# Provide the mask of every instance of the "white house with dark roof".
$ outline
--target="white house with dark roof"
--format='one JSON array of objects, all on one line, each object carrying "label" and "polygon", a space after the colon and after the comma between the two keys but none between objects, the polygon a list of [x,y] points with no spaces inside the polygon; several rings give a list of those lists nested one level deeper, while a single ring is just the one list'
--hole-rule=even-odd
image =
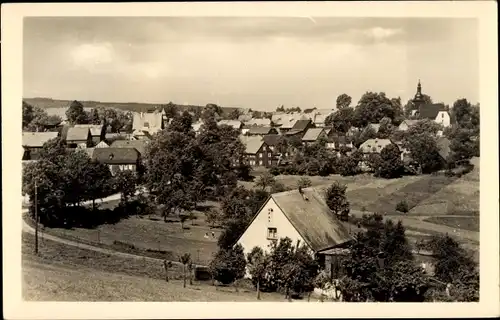
[{"label": "white house with dark roof", "polygon": [[260,209],[236,243],[241,245],[246,256],[255,247],[259,247],[268,252],[272,243],[286,237],[290,238],[295,246],[304,244],[309,250],[311,254],[321,255],[332,254],[333,249],[343,248],[354,240],[345,225],[335,217],[333,212],[327,206],[320,191],[312,188],[299,189],[272,194]]}]

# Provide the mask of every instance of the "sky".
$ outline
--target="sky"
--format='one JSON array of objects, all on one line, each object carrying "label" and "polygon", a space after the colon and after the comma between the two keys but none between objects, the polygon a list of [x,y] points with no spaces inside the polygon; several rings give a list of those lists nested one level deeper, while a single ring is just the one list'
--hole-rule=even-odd
[{"label": "sky", "polygon": [[479,102],[478,26],[476,19],[428,18],[344,18],[340,17],[302,18],[282,17],[276,18],[158,17],[31,17],[24,19],[23,75],[23,94],[24,98],[43,97],[57,99],[117,102],[168,103],[203,105],[215,103],[224,107],[237,107],[271,111],[280,106],[323,109],[334,107],[337,96],[343,93],[350,95],[354,105],[366,91],[383,92],[390,97],[401,97],[403,103],[414,96],[417,82],[421,80],[423,93],[430,95],[434,101],[452,105],[458,98],[466,98],[473,103]]}]

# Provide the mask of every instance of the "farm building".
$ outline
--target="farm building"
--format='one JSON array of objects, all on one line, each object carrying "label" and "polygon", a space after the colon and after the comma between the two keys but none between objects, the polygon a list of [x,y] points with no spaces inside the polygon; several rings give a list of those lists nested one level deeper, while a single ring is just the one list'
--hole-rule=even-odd
[{"label": "farm building", "polygon": [[251,166],[261,166],[268,167],[272,165],[276,162],[274,154],[270,147],[266,144],[261,136],[240,136],[241,141],[245,147],[245,161]]},{"label": "farm building", "polygon": [[112,174],[115,175],[119,171],[129,170],[130,171],[137,171],[137,167],[140,160],[140,156],[138,151],[134,148],[113,148],[95,148],[91,154],[92,160],[108,165]]},{"label": "farm building", "polygon": [[246,255],[255,247],[259,247],[268,252],[272,243],[286,237],[290,238],[295,245],[305,245],[312,254],[318,255],[324,266],[328,268],[331,255],[335,255],[336,250],[343,248],[354,240],[349,233],[348,229],[334,215],[328,207],[320,193],[314,187],[272,194],[257,213],[237,242],[242,246]]},{"label": "farm building", "polygon": [[38,160],[39,153],[45,143],[50,140],[58,137],[58,132],[22,132],[22,143],[23,151],[22,160]]}]

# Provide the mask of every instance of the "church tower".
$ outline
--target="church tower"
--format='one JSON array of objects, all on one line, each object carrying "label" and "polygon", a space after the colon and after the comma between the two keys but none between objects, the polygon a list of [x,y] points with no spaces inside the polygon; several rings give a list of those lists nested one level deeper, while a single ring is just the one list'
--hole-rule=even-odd
[{"label": "church tower", "polygon": [[421,86],[420,79],[419,79],[417,87],[417,91],[413,100],[412,99],[413,106],[414,104],[415,109],[418,109],[420,105],[424,104],[425,103],[424,98],[422,94],[422,90]]}]

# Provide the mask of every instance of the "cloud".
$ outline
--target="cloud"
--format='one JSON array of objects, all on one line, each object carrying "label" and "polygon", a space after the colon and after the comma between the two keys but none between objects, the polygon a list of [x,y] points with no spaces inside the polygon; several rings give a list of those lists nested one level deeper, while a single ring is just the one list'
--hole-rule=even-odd
[{"label": "cloud", "polygon": [[85,43],[75,46],[70,52],[70,57],[72,62],[74,66],[86,69],[90,71],[98,71],[102,68],[112,63],[115,57],[115,53],[113,47],[110,43]]},{"label": "cloud", "polygon": [[395,36],[400,35],[404,33],[403,29],[399,28],[390,28],[378,27],[374,27],[372,28],[366,29],[361,32],[368,37],[369,37],[376,41],[383,41],[394,37]]}]

